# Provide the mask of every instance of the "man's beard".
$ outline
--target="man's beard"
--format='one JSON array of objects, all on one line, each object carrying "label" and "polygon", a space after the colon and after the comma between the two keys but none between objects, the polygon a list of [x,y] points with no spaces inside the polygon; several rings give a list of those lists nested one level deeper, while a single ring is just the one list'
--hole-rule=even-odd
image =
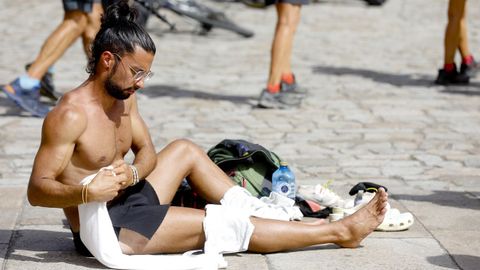
[{"label": "man's beard", "polygon": [[108,94],[113,97],[120,100],[124,100],[129,98],[130,96],[130,94],[124,90],[127,90],[122,88],[119,85],[114,82],[113,83],[112,77],[110,74],[104,83],[104,86],[107,91]]}]

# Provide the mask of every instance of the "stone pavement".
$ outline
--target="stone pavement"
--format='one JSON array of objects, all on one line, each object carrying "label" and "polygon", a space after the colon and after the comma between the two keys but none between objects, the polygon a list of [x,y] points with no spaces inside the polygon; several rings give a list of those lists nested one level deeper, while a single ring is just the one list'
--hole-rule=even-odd
[{"label": "stone pavement", "polygon": [[[196,24],[165,12],[178,26],[178,33],[168,32],[165,25],[153,18],[147,25],[159,49],[152,69],[156,74],[139,96],[140,108],[158,150],[174,138],[189,138],[207,149],[224,138],[242,138],[265,145],[290,162],[300,184],[318,184],[333,178],[333,190],[346,198],[348,188],[359,181],[373,181],[389,186],[392,205],[415,214],[416,222],[408,231],[393,233],[374,232],[359,249],[340,249],[333,245],[325,245],[289,252],[266,255],[240,254],[227,256],[232,269],[477,269],[480,264],[480,135],[480,77],[476,77],[469,86],[443,87],[431,85],[442,59],[447,0],[390,0],[381,8],[368,8],[360,0],[322,0],[303,9],[292,60],[299,81],[312,93],[300,109],[286,111],[257,109],[252,106],[266,80],[270,45],[275,18],[274,9],[257,10],[230,3],[216,4],[238,23],[255,30],[256,36],[248,40],[217,28],[206,36],[195,35]],[[25,116],[1,94],[0,99],[0,232],[0,264],[3,270],[23,269],[105,269],[97,261],[76,256],[61,210],[30,206],[26,200],[26,188],[34,156],[39,144],[42,120]],[[62,18],[61,1],[14,1],[0,0],[1,41],[0,83],[7,83],[23,71],[23,65],[34,58],[43,41]],[[62,93],[80,84],[85,78],[85,57],[78,41],[56,65],[56,83]],[[470,43],[474,54],[480,55],[480,1],[468,1]]]}]

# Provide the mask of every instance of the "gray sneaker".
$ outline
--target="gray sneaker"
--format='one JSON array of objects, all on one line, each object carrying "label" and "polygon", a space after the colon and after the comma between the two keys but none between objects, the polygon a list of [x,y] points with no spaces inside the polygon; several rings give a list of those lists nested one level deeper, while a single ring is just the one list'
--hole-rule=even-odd
[{"label": "gray sneaker", "polygon": [[262,108],[281,109],[287,109],[294,108],[300,106],[302,99],[296,95],[289,93],[285,92],[271,93],[265,89],[261,93],[258,102],[258,107]]},{"label": "gray sneaker", "polygon": [[298,85],[294,75],[293,79],[294,77],[293,83],[289,83],[282,81],[281,82],[280,87],[280,91],[283,92],[287,92],[292,94],[297,95],[301,98],[303,98],[307,96],[307,89]]},{"label": "gray sneaker", "polygon": [[291,93],[289,94],[300,96],[298,97],[303,98],[307,96],[307,89],[303,87],[301,87],[295,82],[291,84],[285,83],[286,82],[281,82],[281,84],[280,91],[282,92]]}]

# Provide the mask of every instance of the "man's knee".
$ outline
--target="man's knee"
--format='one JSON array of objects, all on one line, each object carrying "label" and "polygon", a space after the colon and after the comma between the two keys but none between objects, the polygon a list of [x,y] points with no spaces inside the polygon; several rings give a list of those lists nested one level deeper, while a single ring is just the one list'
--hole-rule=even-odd
[{"label": "man's knee", "polygon": [[193,154],[199,151],[202,151],[198,145],[187,139],[177,139],[175,140],[169,144],[169,146],[186,154]]},{"label": "man's knee", "polygon": [[123,253],[126,254],[132,255],[133,254],[143,254],[146,247],[149,241],[149,239],[148,239],[136,232],[123,228],[122,228],[120,232],[119,239],[120,245]]}]

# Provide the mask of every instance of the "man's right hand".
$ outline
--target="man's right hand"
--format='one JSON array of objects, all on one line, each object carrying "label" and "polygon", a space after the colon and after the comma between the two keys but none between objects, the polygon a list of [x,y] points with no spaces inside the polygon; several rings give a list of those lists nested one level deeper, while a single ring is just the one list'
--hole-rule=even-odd
[{"label": "man's right hand", "polygon": [[126,174],[114,175],[113,170],[102,170],[97,174],[88,187],[88,202],[94,201],[101,202],[105,202],[109,201],[113,199],[117,196],[119,191],[122,189],[122,185],[127,179]]}]

